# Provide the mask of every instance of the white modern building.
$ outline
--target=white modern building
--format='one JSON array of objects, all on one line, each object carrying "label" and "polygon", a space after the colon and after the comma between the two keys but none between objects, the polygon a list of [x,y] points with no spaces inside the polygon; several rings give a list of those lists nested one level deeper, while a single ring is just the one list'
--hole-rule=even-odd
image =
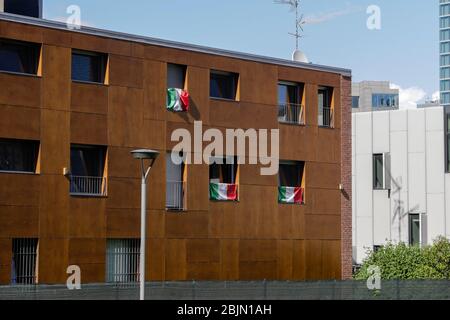
[{"label": "white modern building", "polygon": [[352,83],[352,112],[359,112],[376,111],[387,110],[394,110],[399,109],[399,89],[392,89],[389,81],[363,81],[358,83]]},{"label": "white modern building", "polygon": [[447,132],[448,123],[444,122],[444,110],[441,106],[422,109],[352,113],[353,165],[353,256],[355,264],[360,264],[366,256],[367,249],[373,250],[389,241],[423,245],[430,244],[440,235],[450,237],[450,178],[448,161]]}]

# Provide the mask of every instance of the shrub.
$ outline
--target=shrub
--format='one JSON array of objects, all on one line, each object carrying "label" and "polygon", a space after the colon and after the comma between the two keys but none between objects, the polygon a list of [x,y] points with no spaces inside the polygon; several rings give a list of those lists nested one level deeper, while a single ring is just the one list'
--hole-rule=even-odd
[{"label": "shrub", "polygon": [[450,279],[450,241],[444,237],[439,237],[432,246],[422,248],[415,246],[409,246],[403,243],[397,244],[389,243],[376,252],[370,251],[361,268],[354,276],[356,280],[364,280],[371,276],[368,272],[369,266],[378,266],[381,271],[381,277],[385,280],[413,280],[426,279],[430,280],[443,279]]}]

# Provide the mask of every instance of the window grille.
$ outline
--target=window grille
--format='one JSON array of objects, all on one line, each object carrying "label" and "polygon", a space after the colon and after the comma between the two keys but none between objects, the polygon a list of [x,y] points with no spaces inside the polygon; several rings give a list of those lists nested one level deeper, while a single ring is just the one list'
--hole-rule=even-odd
[{"label": "window grille", "polygon": [[13,239],[12,266],[11,283],[14,285],[30,285],[37,284],[37,271],[38,263],[37,265],[38,251],[38,239]]},{"label": "window grille", "polygon": [[139,281],[140,246],[140,239],[109,239],[107,242],[107,254],[106,277],[106,281],[109,283],[133,283]]}]

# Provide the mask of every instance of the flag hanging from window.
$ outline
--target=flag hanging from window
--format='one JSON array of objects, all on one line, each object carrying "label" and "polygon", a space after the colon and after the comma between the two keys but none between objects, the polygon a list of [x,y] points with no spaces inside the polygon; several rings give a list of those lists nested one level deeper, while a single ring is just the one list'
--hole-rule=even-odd
[{"label": "flag hanging from window", "polygon": [[210,183],[210,199],[212,200],[223,201],[236,201],[237,199],[237,185],[235,184],[213,183]]},{"label": "flag hanging from window", "polygon": [[299,204],[303,204],[303,188],[299,187],[279,187],[279,202],[282,203]]},{"label": "flag hanging from window", "polygon": [[169,88],[167,92],[167,109],[174,112],[181,112],[188,111],[189,107],[189,94],[187,91],[180,89],[173,88]]}]

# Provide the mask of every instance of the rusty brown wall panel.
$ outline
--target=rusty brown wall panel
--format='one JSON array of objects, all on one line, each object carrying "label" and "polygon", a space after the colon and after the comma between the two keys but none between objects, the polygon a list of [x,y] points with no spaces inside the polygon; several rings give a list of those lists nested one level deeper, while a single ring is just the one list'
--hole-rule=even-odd
[{"label": "rusty brown wall panel", "polygon": [[221,279],[226,280],[235,280],[239,279],[239,240],[223,239],[221,242]]},{"label": "rusty brown wall panel", "polygon": [[221,247],[220,244],[220,240],[214,239],[189,239],[186,243],[186,255],[188,263],[205,263],[220,262],[220,251]]},{"label": "rusty brown wall panel", "polygon": [[40,110],[36,108],[13,106],[0,105],[0,137],[31,140],[40,140]]},{"label": "rusty brown wall panel", "polygon": [[146,279],[154,281],[161,281],[165,279],[165,239],[147,239],[147,246],[148,249],[147,254],[147,260],[148,262],[146,268]]},{"label": "rusty brown wall panel", "polygon": [[109,89],[108,127],[108,138],[109,144],[113,146],[132,147],[139,147],[143,145],[144,120],[143,117],[143,90],[139,89],[114,86],[110,86]]},{"label": "rusty brown wall panel", "polygon": [[165,247],[165,279],[170,281],[179,280],[185,280],[187,275],[186,252],[186,240],[180,239],[167,239]]},{"label": "rusty brown wall panel", "polygon": [[69,265],[68,260],[69,241],[63,238],[57,239],[39,238],[39,263],[38,267],[39,279],[39,284],[65,284],[69,275],[66,273]]},{"label": "rusty brown wall panel", "polygon": [[300,239],[304,239],[305,229],[305,223],[304,219],[306,210],[304,206],[299,206],[284,204],[279,204],[278,209],[278,223],[277,238],[282,240],[293,239],[299,240]]},{"label": "rusty brown wall panel", "polygon": [[38,237],[39,233],[39,207],[19,206],[5,206],[1,205],[0,208],[0,238],[31,238]]},{"label": "rusty brown wall panel", "polygon": [[42,80],[40,77],[32,76],[24,76],[0,73],[0,86],[3,90],[0,90],[0,104],[3,104],[13,106],[22,106],[39,108],[41,104],[41,84]]},{"label": "rusty brown wall panel", "polygon": [[277,88],[278,76],[278,71],[276,66],[272,66],[260,63],[247,62],[245,63],[241,63],[242,67],[240,77],[240,90],[241,94],[240,99],[243,102],[251,102],[255,104],[270,106],[274,108],[278,101],[278,92]]},{"label": "rusty brown wall panel", "polygon": [[71,111],[75,111],[88,113],[101,114],[107,114],[108,110],[108,87],[103,85],[97,84],[87,84],[72,82],[71,87]]},{"label": "rusty brown wall panel", "polygon": [[70,167],[70,113],[63,111],[56,111],[45,109],[41,109],[41,174],[55,174],[60,175],[63,171],[63,167]]},{"label": "rusty brown wall panel", "polygon": [[106,199],[94,198],[71,197],[70,202],[70,211],[68,219],[69,231],[69,237],[82,239],[85,238],[106,238]]},{"label": "rusty brown wall panel", "polygon": [[261,262],[266,261],[277,261],[277,240],[245,240],[241,239],[239,247],[239,258],[240,262],[253,262],[257,261]]},{"label": "rusty brown wall panel", "polygon": [[277,262],[275,261],[264,262],[258,261],[251,261],[247,262],[239,262],[239,280],[245,280],[249,281],[254,280],[273,280],[277,279]]},{"label": "rusty brown wall panel", "polygon": [[144,118],[147,119],[166,120],[167,112],[165,107],[166,103],[166,88],[167,82],[163,80],[166,79],[167,66],[166,63],[158,61],[144,60],[144,67],[143,83],[144,89]]},{"label": "rusty brown wall panel", "polygon": [[308,239],[317,240],[321,239],[336,240],[340,239],[340,234],[341,228],[340,223],[340,216],[336,215],[324,215],[315,214],[311,215],[305,215],[305,238]]},{"label": "rusty brown wall panel", "polygon": [[110,55],[109,60],[109,66],[110,70],[109,79],[110,84],[114,86],[119,86],[137,88],[143,88],[143,71],[144,69],[143,60],[134,58],[115,55]]},{"label": "rusty brown wall panel", "polygon": [[[104,264],[106,255],[106,242],[105,237],[99,238],[91,237],[89,238],[71,238],[69,241],[69,264],[73,265],[94,264]],[[82,272],[83,275],[83,269]]]},{"label": "rusty brown wall panel", "polygon": [[317,189],[310,188],[308,191],[308,203],[310,206],[310,210],[307,212],[313,214],[332,215],[336,215],[340,216],[340,211],[339,209],[341,192],[337,189]]},{"label": "rusty brown wall panel", "polygon": [[303,280],[307,279],[306,276],[306,272],[305,249],[305,241],[299,240],[295,240],[297,241],[293,241],[293,264],[292,269],[293,267],[292,279],[295,280]]},{"label": "rusty brown wall panel", "polygon": [[0,174],[0,205],[34,206],[39,207],[40,182],[40,178],[38,175],[20,174]]},{"label": "rusty brown wall panel", "polygon": [[170,239],[197,238],[208,238],[208,232],[209,216],[207,212],[202,212],[188,211],[190,212],[183,213],[167,212],[165,220],[166,238]]},{"label": "rusty brown wall panel", "polygon": [[293,240],[278,240],[277,243],[277,279],[284,280],[291,280],[293,277],[293,258],[294,254],[293,249]]},{"label": "rusty brown wall panel", "polygon": [[0,285],[5,285],[10,284],[11,280],[11,273],[12,247],[12,240],[10,239],[4,238],[0,238]]},{"label": "rusty brown wall panel", "polygon": [[82,50],[98,52],[106,52],[109,45],[108,39],[102,37],[98,37],[87,35],[80,33],[71,33],[72,37],[72,48]]},{"label": "rusty brown wall panel", "polygon": [[188,263],[186,269],[187,267],[186,274],[186,279],[199,280],[199,279],[208,281],[212,281],[220,278],[220,270],[221,266],[220,263]]},{"label": "rusty brown wall panel", "polygon": [[70,48],[58,47],[55,46],[43,45],[42,62],[43,69],[42,80],[42,103],[44,108],[69,111],[70,110],[71,72],[71,52]]},{"label": "rusty brown wall panel", "polygon": [[323,261],[322,268],[322,274],[321,278],[327,280],[339,279],[341,275],[341,256],[340,251],[341,241],[323,241],[322,248]]},{"label": "rusty brown wall panel", "polygon": [[70,209],[69,184],[67,178],[62,175],[43,175],[40,177],[41,187],[39,213],[39,231],[41,237],[59,239],[67,237],[68,233],[68,213]]},{"label": "rusty brown wall panel", "polygon": [[34,27],[34,26],[3,21],[1,21],[0,36],[5,38],[18,40],[27,41],[38,43],[42,43],[42,37],[43,29]]},{"label": "rusty brown wall panel", "polygon": [[107,146],[108,142],[107,115],[92,114],[88,113],[72,112],[70,122],[71,120],[71,143],[78,144],[92,145]]}]

